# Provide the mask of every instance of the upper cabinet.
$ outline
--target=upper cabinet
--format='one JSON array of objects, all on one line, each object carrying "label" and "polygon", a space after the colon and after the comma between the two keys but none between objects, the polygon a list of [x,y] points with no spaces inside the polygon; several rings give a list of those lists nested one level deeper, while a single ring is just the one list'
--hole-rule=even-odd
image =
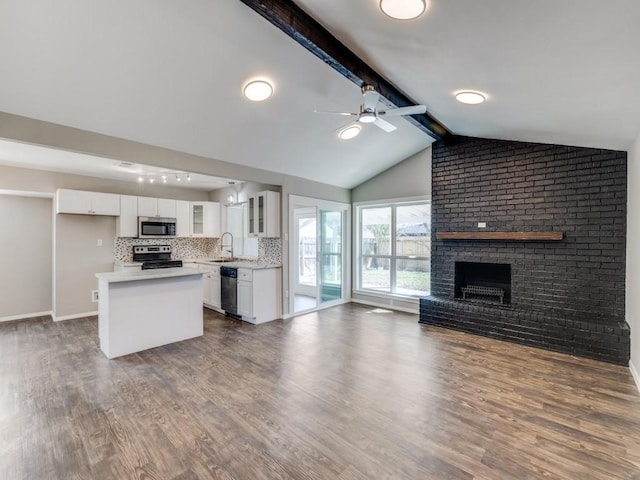
[{"label": "upper cabinet", "polygon": [[190,201],[176,200],[176,237],[191,237],[190,216]]},{"label": "upper cabinet", "polygon": [[265,191],[259,192],[248,198],[248,232],[250,237],[257,237],[280,238],[280,192]]},{"label": "upper cabinet", "polygon": [[60,189],[56,191],[56,213],[79,214],[114,216],[120,216],[120,196],[116,194]]},{"label": "upper cabinet", "polygon": [[151,217],[176,218],[176,200],[155,198],[151,197],[138,197],[138,216]]},{"label": "upper cabinet", "polygon": [[120,215],[116,220],[116,236],[121,237],[138,237],[138,196],[120,195]]},{"label": "upper cabinet", "polygon": [[220,237],[220,204],[216,202],[190,202],[190,237]]}]

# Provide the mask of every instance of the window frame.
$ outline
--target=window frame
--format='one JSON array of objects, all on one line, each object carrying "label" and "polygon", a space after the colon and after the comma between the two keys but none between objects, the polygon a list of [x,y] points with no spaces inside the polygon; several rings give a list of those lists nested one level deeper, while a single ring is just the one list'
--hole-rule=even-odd
[{"label": "window frame", "polygon": [[[427,256],[397,255],[397,211],[398,207],[417,205],[428,205],[431,209],[431,199],[426,197],[376,201],[355,203],[354,228],[356,240],[354,247],[354,272],[355,284],[354,293],[358,293],[383,297],[396,297],[411,299],[417,299],[430,294],[430,281],[427,291],[417,294],[398,293],[397,278],[397,266],[399,260],[412,260],[428,262],[430,268],[431,252],[430,248]],[[390,236],[390,254],[363,254],[363,226],[362,222],[364,210],[374,208],[391,208]],[[371,258],[389,260],[389,289],[385,291],[362,287],[364,261]],[[431,222],[429,222],[428,237],[431,241]]]}]

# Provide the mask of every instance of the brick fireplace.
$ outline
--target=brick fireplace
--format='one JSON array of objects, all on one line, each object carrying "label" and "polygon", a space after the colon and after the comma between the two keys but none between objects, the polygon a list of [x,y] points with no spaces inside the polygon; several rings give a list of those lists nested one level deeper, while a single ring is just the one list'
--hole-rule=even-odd
[{"label": "brick fireplace", "polygon": [[[420,322],[441,326],[624,365],[629,361],[629,328],[624,319],[624,299],[626,220],[626,152],[575,147],[461,137],[456,137],[451,141],[434,143],[433,148],[432,173],[432,232],[431,295],[420,300]],[[452,238],[437,238],[444,232],[466,232]],[[475,239],[478,233],[497,233],[484,239]],[[508,235],[515,232],[525,232],[533,235]],[[478,222],[486,222],[486,229],[478,228]],[[555,235],[538,235],[548,231]]]}]

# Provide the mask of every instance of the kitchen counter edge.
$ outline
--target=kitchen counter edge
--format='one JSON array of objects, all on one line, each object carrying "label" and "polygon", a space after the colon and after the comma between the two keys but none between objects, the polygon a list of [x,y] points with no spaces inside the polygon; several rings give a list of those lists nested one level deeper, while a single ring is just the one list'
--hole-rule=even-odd
[{"label": "kitchen counter edge", "polygon": [[203,272],[195,268],[181,267],[174,268],[168,268],[148,270],[141,270],[110,272],[96,273],[95,276],[98,280],[110,283],[134,281],[176,277],[196,275],[202,275]]}]

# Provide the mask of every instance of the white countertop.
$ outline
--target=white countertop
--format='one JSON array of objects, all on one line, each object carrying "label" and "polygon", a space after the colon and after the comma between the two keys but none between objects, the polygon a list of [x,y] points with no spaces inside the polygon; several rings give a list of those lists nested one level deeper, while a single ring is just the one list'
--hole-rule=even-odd
[{"label": "white countertop", "polygon": [[134,281],[185,276],[194,275],[202,275],[202,271],[193,268],[183,267],[178,267],[174,268],[166,268],[146,270],[138,270],[97,273],[95,275],[99,280],[103,280],[109,283]]},{"label": "white countertop", "polygon": [[245,260],[241,260],[230,262],[219,262],[214,260],[196,259],[194,260],[183,260],[184,263],[195,263],[205,265],[225,266],[235,268],[260,269],[280,268],[282,266],[278,264],[261,263]]}]

